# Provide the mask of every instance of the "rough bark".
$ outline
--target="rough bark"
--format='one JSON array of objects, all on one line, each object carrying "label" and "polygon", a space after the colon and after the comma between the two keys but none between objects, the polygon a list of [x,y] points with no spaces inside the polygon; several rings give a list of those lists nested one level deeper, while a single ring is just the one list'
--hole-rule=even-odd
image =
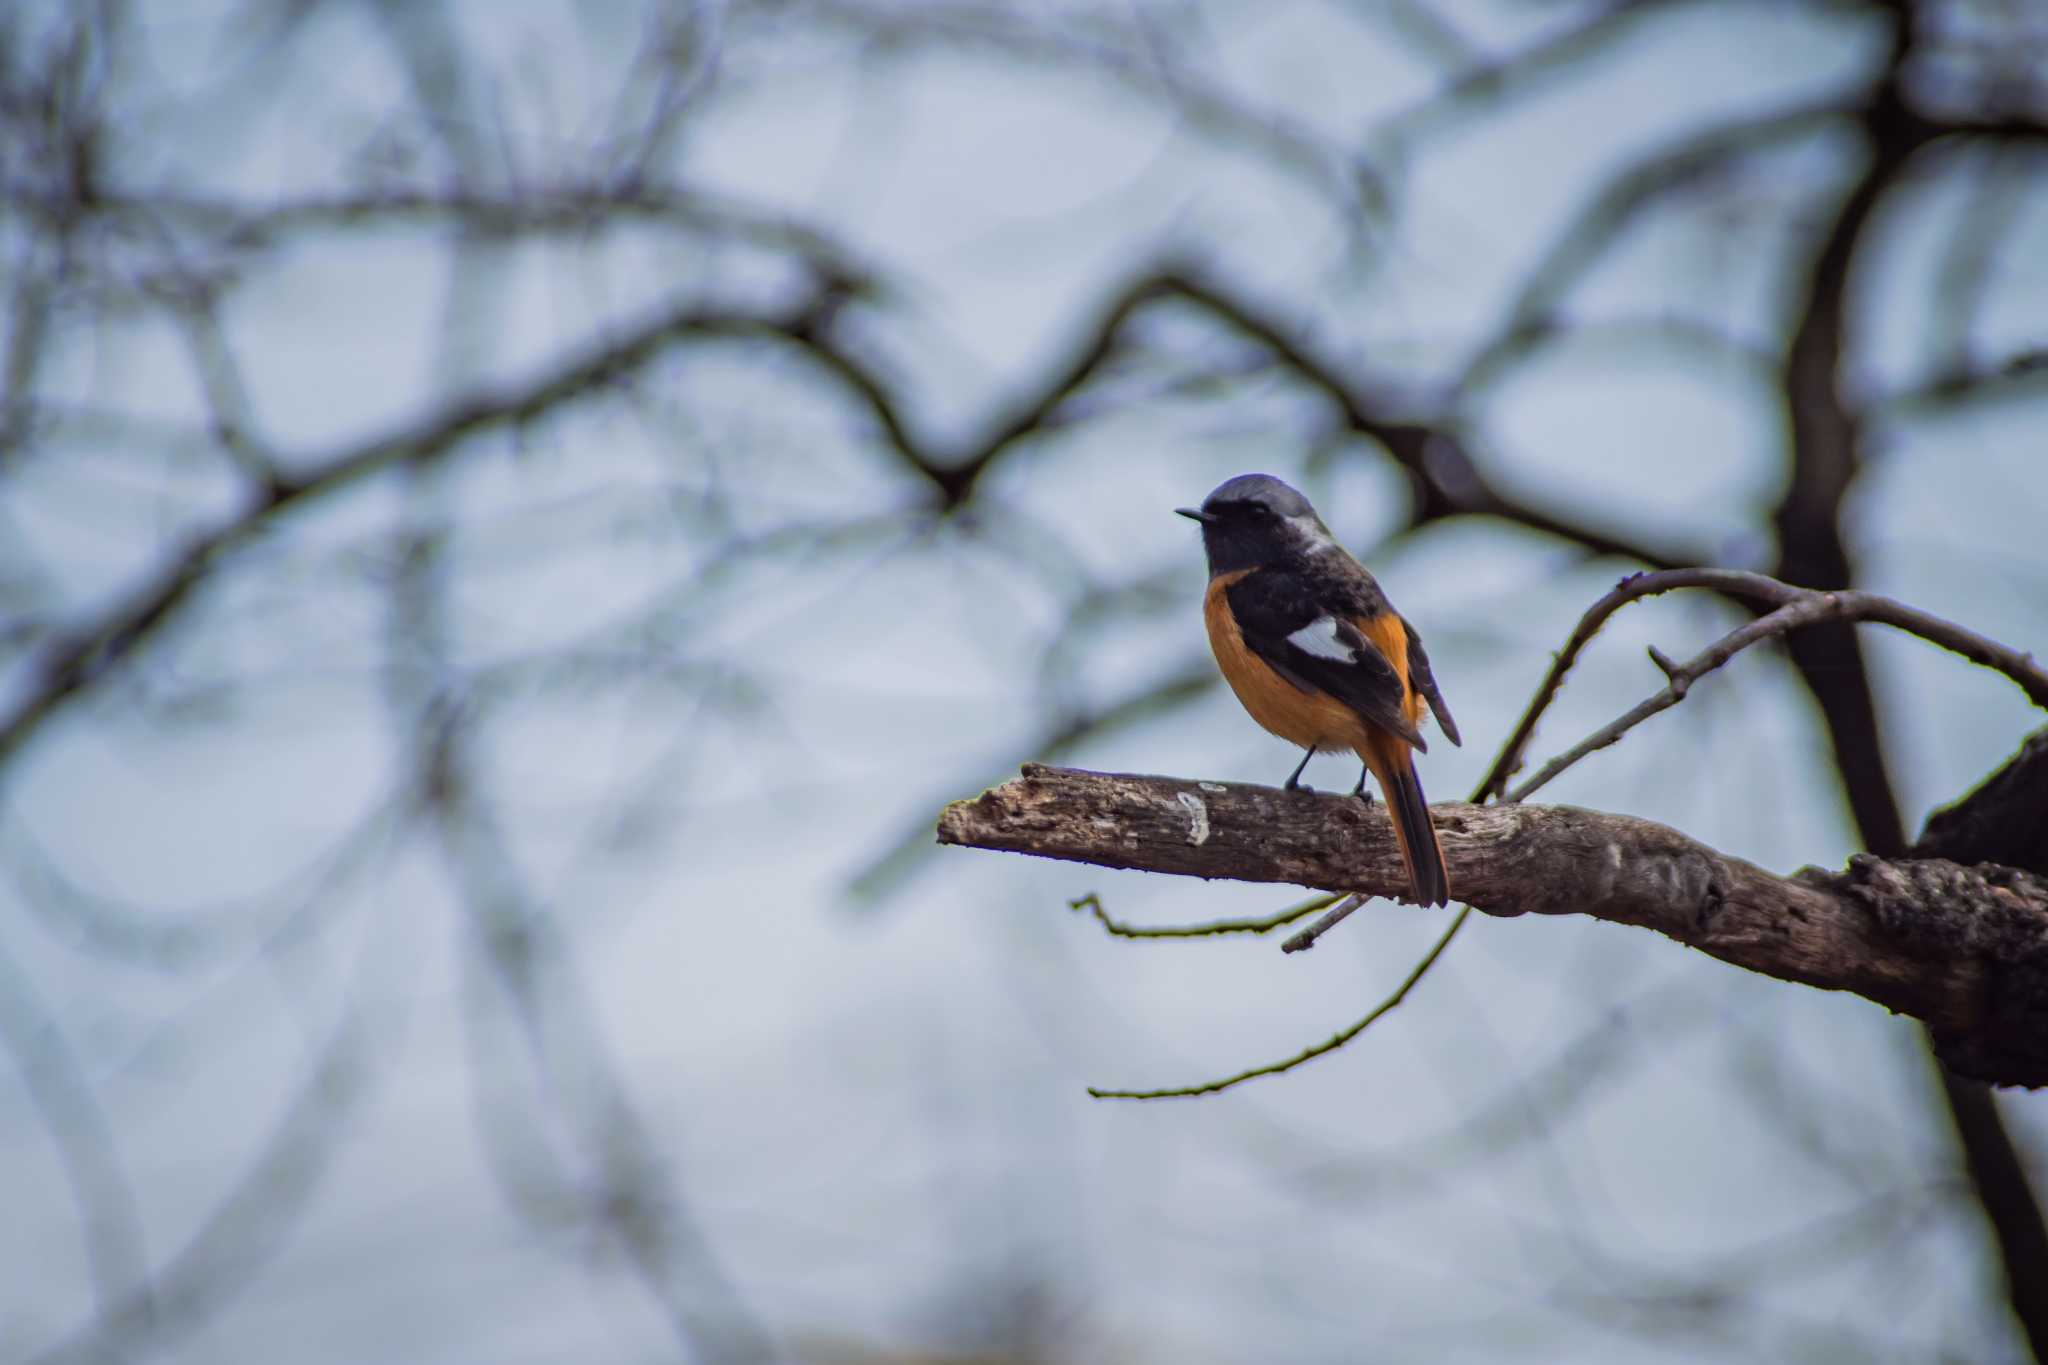
[{"label": "rough bark", "polygon": [[[1442,804],[1432,808],[1456,895],[1490,915],[1577,913],[1651,929],[1724,961],[1783,980],[1854,993],[1929,1024],[1958,1070],[2001,1085],[2048,1085],[2048,879],[2017,869],[1859,855],[1840,873],[1809,868],[1781,877],[1649,820],[1564,806]],[[938,825],[939,842],[1132,869],[1398,896],[1408,883],[1385,812],[1346,797],[1257,786],[1026,765],[1021,778],[946,808]]]},{"label": "rough bark", "polygon": [[1943,858],[1962,863],[1992,862],[2048,876],[2048,728],[2031,734],[2015,756],[1965,797],[1932,813],[1911,853],[1918,858]]},{"label": "rough bark", "polygon": [[[2010,868],[2039,878],[2048,877],[2048,729],[2032,734],[2012,759],[1961,800],[1932,814],[1912,851],[1913,858],[1979,866],[1987,873]],[[2048,1015],[2039,1008],[2039,993],[2048,989],[2048,952],[2015,942],[1998,950],[1988,988],[2001,999],[2007,1012],[2033,1010],[2032,1027],[2037,1034],[2048,1035]],[[1984,1048],[1997,1045],[1997,1038],[1971,1033],[1951,1037],[1936,1029],[1934,1039],[1939,1060],[1960,1074],[1981,1079],[2004,1068],[1996,1057],[1978,1055]],[[1998,917],[1994,915],[1971,927],[1980,933],[1997,933]],[[2048,1273],[2048,1253],[2040,1264]]]}]

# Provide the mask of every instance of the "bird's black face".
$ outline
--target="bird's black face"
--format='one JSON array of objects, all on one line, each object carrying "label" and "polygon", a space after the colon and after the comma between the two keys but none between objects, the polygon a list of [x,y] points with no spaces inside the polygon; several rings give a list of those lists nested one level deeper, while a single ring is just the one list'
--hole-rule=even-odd
[{"label": "bird's black face", "polygon": [[1212,575],[1281,562],[1334,544],[1308,501],[1292,487],[1267,475],[1244,475],[1218,486],[1198,509],[1175,509],[1182,515],[1201,522],[1204,546]]}]

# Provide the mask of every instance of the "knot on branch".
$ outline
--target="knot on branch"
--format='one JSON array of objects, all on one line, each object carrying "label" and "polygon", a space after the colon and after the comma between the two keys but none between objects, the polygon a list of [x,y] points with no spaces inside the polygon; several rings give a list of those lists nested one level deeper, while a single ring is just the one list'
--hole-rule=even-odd
[{"label": "knot on branch", "polygon": [[1951,1017],[1929,1019],[1939,1056],[1954,1070],[1970,1077],[2033,1086],[2048,1084],[2048,1067],[2036,1048],[2016,1049],[2003,1040],[2048,1038],[2048,879],[2019,869],[1987,864],[1967,867],[1944,859],[1893,861],[1858,854],[1833,882],[1836,890],[1868,913],[1886,941],[1923,962],[1947,965],[1961,985]]},{"label": "knot on branch", "polygon": [[1618,922],[1653,925],[1684,922],[1703,934],[1711,930],[1727,898],[1720,858],[1688,837],[1648,820],[1569,807],[1516,805],[1486,808],[1500,828],[1500,860],[1515,870],[1512,893],[1503,903],[1475,905],[1491,914],[1590,914]]}]

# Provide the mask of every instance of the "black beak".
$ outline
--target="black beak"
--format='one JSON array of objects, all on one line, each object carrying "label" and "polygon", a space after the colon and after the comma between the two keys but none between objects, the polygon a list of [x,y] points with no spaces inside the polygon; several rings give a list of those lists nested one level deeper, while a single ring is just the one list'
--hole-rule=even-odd
[{"label": "black beak", "polygon": [[1175,510],[1177,514],[1206,524],[1212,523],[1218,519],[1215,514],[1203,510],[1191,508],[1179,508]]}]

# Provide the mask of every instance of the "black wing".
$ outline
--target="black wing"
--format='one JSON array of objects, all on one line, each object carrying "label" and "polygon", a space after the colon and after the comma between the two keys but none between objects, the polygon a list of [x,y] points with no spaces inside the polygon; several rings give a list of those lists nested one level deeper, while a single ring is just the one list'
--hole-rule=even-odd
[{"label": "black wing", "polygon": [[1291,684],[1305,692],[1327,692],[1366,719],[1426,752],[1426,742],[1402,712],[1406,689],[1392,662],[1355,627],[1352,617],[1369,618],[1389,609],[1369,580],[1341,603],[1332,605],[1327,583],[1322,592],[1304,576],[1290,569],[1269,567],[1253,571],[1226,588],[1229,606],[1247,647]]},{"label": "black wing", "polygon": [[1426,700],[1444,735],[1455,746],[1461,747],[1461,739],[1455,722],[1433,676],[1429,660],[1418,632],[1404,617],[1402,621],[1407,636],[1407,660],[1411,682]]}]

